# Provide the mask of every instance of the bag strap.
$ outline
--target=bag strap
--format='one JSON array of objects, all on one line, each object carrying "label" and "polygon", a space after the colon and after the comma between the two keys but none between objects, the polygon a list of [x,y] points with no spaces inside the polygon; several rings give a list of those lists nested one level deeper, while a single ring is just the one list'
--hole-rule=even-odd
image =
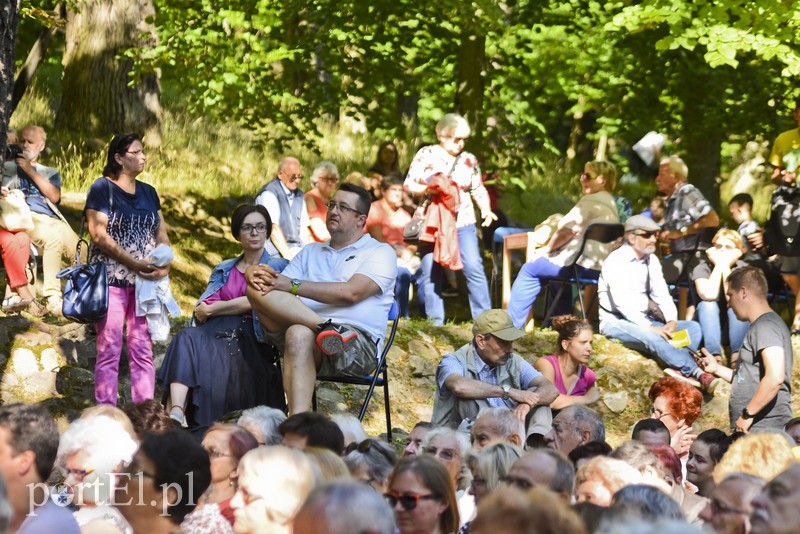
[{"label": "bag strap", "polygon": [[[76,265],[81,266],[80,255],[81,244],[84,243],[89,252],[87,256],[87,263],[92,263],[90,254],[94,251],[95,247],[91,247],[88,239],[84,239],[84,235],[87,230],[87,226],[86,209],[84,208],[82,215],[81,224],[79,232],[79,240],[76,249]],[[109,218],[113,211],[113,205],[114,201],[113,188],[111,182],[108,178],[105,178],[108,187],[109,197]]]}]

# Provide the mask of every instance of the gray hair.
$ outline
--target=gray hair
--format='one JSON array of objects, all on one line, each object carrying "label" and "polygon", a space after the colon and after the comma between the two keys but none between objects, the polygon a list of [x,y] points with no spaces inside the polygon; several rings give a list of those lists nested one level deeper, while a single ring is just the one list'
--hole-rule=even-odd
[{"label": "gray hair", "polygon": [[460,130],[464,133],[464,138],[470,135],[471,131],[470,127],[466,120],[461,115],[454,113],[449,113],[444,115],[437,124],[435,129],[437,136],[443,136],[451,135]]},{"label": "gray hair", "polygon": [[703,534],[703,531],[685,521],[668,519],[649,523],[642,521],[641,517],[637,515],[624,515],[621,517],[603,522],[599,529],[597,530],[597,534]]},{"label": "gray hair", "polygon": [[516,416],[512,410],[506,407],[493,407],[482,409],[475,420],[485,416],[491,418],[499,430],[506,438],[515,434],[520,437],[520,442],[524,442],[525,438],[525,427],[523,422]]},{"label": "gray hair", "polygon": [[688,179],[688,167],[684,161],[678,155],[674,155],[674,154],[667,157],[661,159],[659,165],[667,165],[670,171],[681,176],[684,180]]},{"label": "gray hair", "polygon": [[393,447],[387,443],[374,438],[370,438],[360,442],[358,447],[345,456],[344,461],[352,475],[355,470],[360,469],[365,470],[371,478],[382,484],[385,484],[397,461],[397,454]]},{"label": "gray hair", "polygon": [[631,440],[625,442],[612,452],[609,457],[624,461],[642,473],[649,467],[653,468],[662,478],[665,478],[666,470],[661,463],[656,455],[652,453],[646,445],[639,441]]},{"label": "gray hair", "polygon": [[605,431],[604,424],[601,417],[598,413],[591,409],[581,405],[572,405],[563,409],[561,413],[567,413],[574,426],[577,431],[589,431],[592,437],[590,441],[605,441]]},{"label": "gray hair", "polygon": [[394,534],[395,530],[394,513],[388,504],[379,494],[369,487],[359,483],[338,481],[324,484],[312,491],[296,515],[310,512],[317,521],[326,525],[328,534],[360,534],[368,532],[378,534]]},{"label": "gray hair", "polygon": [[64,465],[68,457],[82,450],[88,456],[93,467],[97,473],[102,474],[113,473],[120,463],[130,461],[138,446],[124,428],[121,423],[107,416],[100,415],[92,417],[74,420],[61,437],[58,450],[58,465]]},{"label": "gray hair", "polygon": [[[278,429],[279,425],[288,417],[281,411],[277,409],[264,406],[256,406],[256,407],[244,410],[237,423],[240,426],[252,431],[255,430],[260,433],[263,440],[263,445],[277,445],[282,443],[282,437]],[[257,440],[262,444],[259,436],[254,434]]]},{"label": "gray hair", "polygon": [[333,421],[340,429],[344,437],[345,447],[351,443],[360,443],[368,438],[359,419],[351,414],[342,413],[338,413],[330,416]]},{"label": "gray hair", "polygon": [[310,181],[312,185],[316,185],[320,178],[324,174],[330,174],[335,176],[338,180],[340,176],[337,167],[333,162],[329,161],[322,161],[315,167],[311,176]]},{"label": "gray hair", "polygon": [[425,436],[421,444],[421,450],[427,448],[432,440],[438,436],[445,436],[453,438],[456,442],[458,446],[460,456],[462,460],[462,468],[459,477],[457,490],[462,490],[466,489],[470,486],[471,476],[467,463],[469,457],[472,453],[469,437],[464,433],[448,427],[438,427],[430,430]]},{"label": "gray hair", "polygon": [[499,487],[501,479],[507,474],[510,468],[523,454],[523,450],[516,446],[505,442],[501,442],[488,446],[480,452],[472,455],[468,458],[467,463],[471,470],[478,469],[483,476],[486,482],[486,487],[489,492],[492,492]]},{"label": "gray hair", "polygon": [[647,522],[663,519],[685,520],[685,516],[677,502],[661,490],[653,486],[645,484],[634,484],[623,487],[613,495],[611,509],[617,512],[637,516]]}]

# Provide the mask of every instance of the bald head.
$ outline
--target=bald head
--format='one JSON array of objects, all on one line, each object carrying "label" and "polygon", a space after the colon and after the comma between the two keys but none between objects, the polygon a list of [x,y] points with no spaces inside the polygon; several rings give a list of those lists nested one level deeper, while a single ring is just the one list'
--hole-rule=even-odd
[{"label": "bald head", "polygon": [[540,486],[545,487],[567,499],[571,498],[574,486],[575,472],[571,463],[562,455],[556,451],[545,449],[535,449],[516,461],[509,470],[506,477],[508,483],[524,490],[534,486]]}]

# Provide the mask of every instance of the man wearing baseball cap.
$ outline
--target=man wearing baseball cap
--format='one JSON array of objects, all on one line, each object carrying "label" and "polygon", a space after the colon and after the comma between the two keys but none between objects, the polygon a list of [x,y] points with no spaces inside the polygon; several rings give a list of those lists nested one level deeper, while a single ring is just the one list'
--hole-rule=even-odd
[{"label": "man wearing baseball cap", "polygon": [[676,348],[669,343],[677,331],[686,330],[689,336],[689,347],[697,352],[702,338],[702,332],[699,324],[693,321],[678,321],[676,308],[663,276],[660,262],[654,254],[659,230],[658,224],[641,214],[627,219],[625,226],[625,244],[610,254],[603,264],[598,285],[600,331],[604,336],[618,340],[625,346],[648,356],[655,357],[667,366],[665,374],[687,381],[704,391],[711,393],[719,382],[714,376],[703,371],[692,358],[687,348]]},{"label": "man wearing baseball cap", "polygon": [[535,443],[551,430],[552,416],[549,406],[559,394],[554,386],[529,363],[513,351],[513,341],[526,334],[514,326],[508,314],[499,308],[482,312],[476,319],[473,326],[473,340],[453,353],[444,356],[437,369],[437,389],[432,420],[432,425],[458,428],[466,420],[467,427],[476,419],[481,409],[495,407],[508,407],[523,421],[527,423],[527,435],[529,443]]}]

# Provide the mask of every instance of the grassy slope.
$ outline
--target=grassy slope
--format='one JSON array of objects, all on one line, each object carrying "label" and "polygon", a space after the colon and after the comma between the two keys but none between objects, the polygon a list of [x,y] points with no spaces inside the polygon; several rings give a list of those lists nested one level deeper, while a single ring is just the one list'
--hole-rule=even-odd
[{"label": "grassy slope", "polygon": [[[172,288],[182,309],[188,313],[204,286],[212,267],[222,259],[233,256],[240,249],[228,232],[229,215],[239,202],[251,198],[276,167],[278,155],[263,148],[251,134],[235,125],[218,125],[204,119],[187,117],[172,107],[164,115],[164,147],[149,152],[147,172],[141,178],[159,189],[176,258],[172,273]],[[434,390],[433,374],[440,355],[455,349],[469,339],[468,308],[465,297],[447,303],[448,319],[456,321],[438,329],[418,320],[403,322],[390,358],[393,423],[395,427],[409,429],[416,420],[429,417]],[[626,436],[634,422],[647,414],[646,390],[662,374],[654,363],[596,335],[594,362],[604,399],[597,408],[606,415],[611,442],[618,442]],[[105,140],[70,140],[70,133],[49,131],[48,150],[42,160],[62,170],[65,191],[79,193],[67,196],[65,210],[76,226],[82,206],[81,194],[102,171]],[[301,158],[308,176],[314,163],[324,158],[336,162],[343,174],[355,170],[363,171],[371,162],[373,151],[381,140],[327,126],[321,156],[299,145],[289,152]],[[527,194],[509,195],[504,204],[512,213],[523,214],[525,222],[531,223],[545,218],[541,211],[572,205],[562,185],[570,173],[554,171],[552,175],[531,178]],[[56,96],[41,85],[35,85],[11,120],[14,128],[35,122],[51,129]],[[519,353],[531,360],[554,349],[554,333],[538,331],[517,343]],[[727,418],[725,410],[727,388],[707,402],[707,412],[697,425],[702,429],[714,426],[725,428]],[[339,388],[324,408],[352,410],[362,393],[351,387]],[[380,391],[364,422],[369,431],[377,433],[384,427]],[[401,143],[407,163],[410,143]],[[631,198],[641,200],[642,194],[629,194]],[[175,326],[183,326],[185,318]]]}]

